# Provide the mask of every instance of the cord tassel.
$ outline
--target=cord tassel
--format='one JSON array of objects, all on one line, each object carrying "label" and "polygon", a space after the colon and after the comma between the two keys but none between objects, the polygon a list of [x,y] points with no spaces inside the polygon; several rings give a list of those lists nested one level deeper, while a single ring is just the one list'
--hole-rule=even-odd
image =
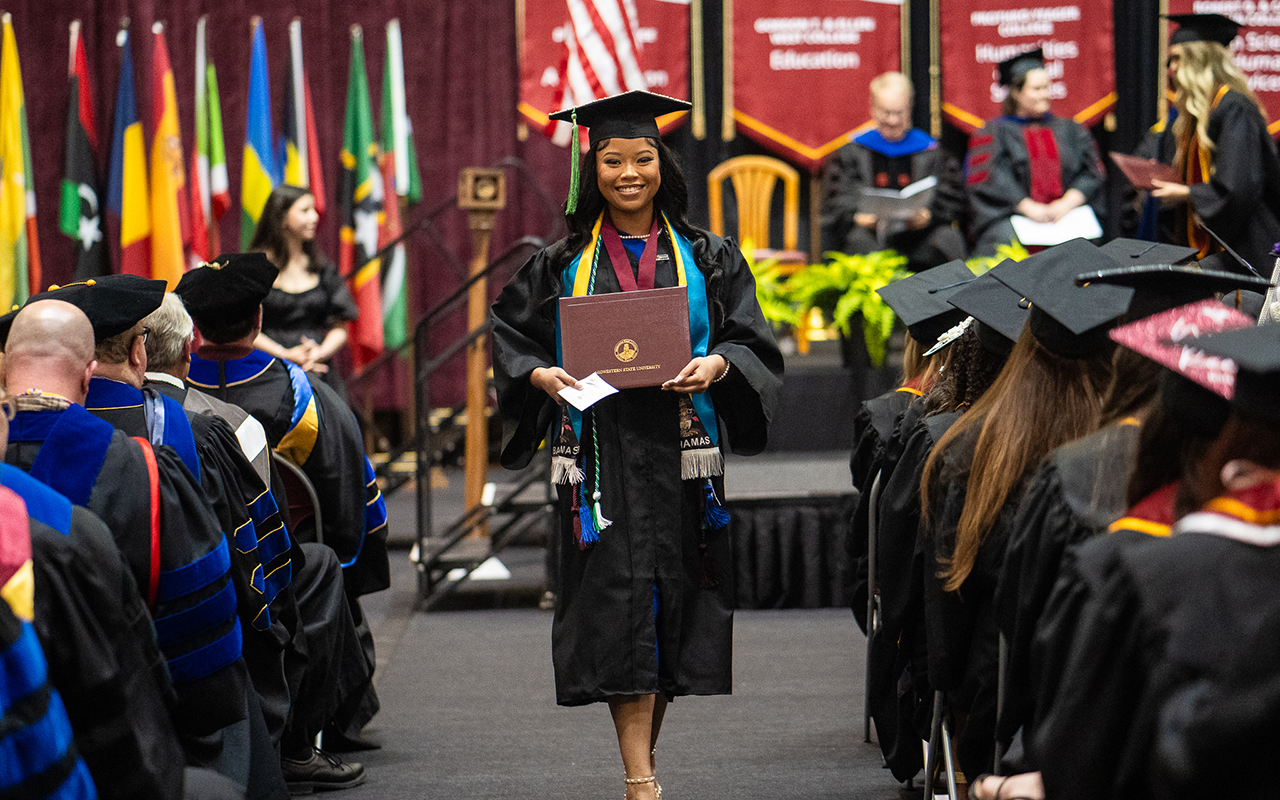
[{"label": "cord tassel", "polygon": [[722,529],[727,527],[732,519],[729,514],[720,504],[711,481],[707,479],[705,483],[704,494],[704,516],[707,526],[712,529]]},{"label": "cord tassel", "polygon": [[576,106],[571,114],[571,121],[572,129],[570,150],[571,154],[571,170],[569,194],[566,205],[566,217],[576,213],[580,179],[579,173],[580,169],[579,164],[581,156],[580,150],[579,129],[576,117]]},{"label": "cord tassel", "polygon": [[588,546],[593,545],[599,541],[598,531],[595,524],[591,507],[584,501],[578,509],[578,514],[581,532],[580,542],[579,547],[586,550]]},{"label": "cord tassel", "polygon": [[602,531],[613,523],[602,515],[600,501],[601,495],[599,491],[596,491],[593,496],[594,502],[593,506],[594,514],[594,522],[598,530]]}]

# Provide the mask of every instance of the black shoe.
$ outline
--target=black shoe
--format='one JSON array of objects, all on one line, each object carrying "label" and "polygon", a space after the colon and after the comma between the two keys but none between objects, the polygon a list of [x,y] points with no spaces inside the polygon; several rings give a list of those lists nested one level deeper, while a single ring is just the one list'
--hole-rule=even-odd
[{"label": "black shoe", "polygon": [[338,790],[355,787],[364,783],[367,777],[363,765],[355,762],[347,763],[323,750],[313,749],[311,755],[305,760],[281,758],[282,772],[291,795],[308,795],[318,791]]}]

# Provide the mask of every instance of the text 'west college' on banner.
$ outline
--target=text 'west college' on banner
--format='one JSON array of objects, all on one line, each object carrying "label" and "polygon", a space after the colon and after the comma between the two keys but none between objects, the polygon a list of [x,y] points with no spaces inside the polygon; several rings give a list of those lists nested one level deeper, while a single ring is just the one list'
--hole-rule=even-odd
[{"label": "text 'west college' on banner", "polygon": [[[1266,110],[1269,131],[1273,136],[1280,135],[1280,3],[1260,0],[1168,0],[1168,14],[1201,13],[1218,13],[1229,17],[1244,26],[1231,44],[1233,60],[1247,78],[1249,88],[1256,94]],[[1178,27],[1172,22],[1169,27],[1171,33]]]},{"label": "text 'west college' on banner", "polygon": [[[629,90],[644,89],[680,99],[688,99],[689,53],[689,0],[522,0],[517,7],[523,9],[523,38],[520,56],[521,77],[519,110],[525,119],[567,147],[572,129],[566,123],[549,123],[548,114]],[[688,115],[686,111],[658,118],[660,129],[665,133]]]},{"label": "text 'west college' on banner", "polygon": [[941,26],[944,117],[968,133],[981,128],[986,120],[1001,115],[1000,104],[1006,93],[997,78],[997,64],[1019,53],[1042,47],[1051,83],[1052,111],[1056,116],[1071,118],[1084,125],[1091,125],[1112,109],[1116,101],[1114,73],[1112,0],[1062,0],[1052,3],[1029,3],[1025,0],[946,0]]},{"label": "text 'west college' on banner", "polygon": [[733,0],[733,75],[732,96],[733,116],[736,128],[780,155],[818,171],[824,158],[849,141],[850,137],[871,126],[868,85],[874,76],[900,68],[901,0]]}]

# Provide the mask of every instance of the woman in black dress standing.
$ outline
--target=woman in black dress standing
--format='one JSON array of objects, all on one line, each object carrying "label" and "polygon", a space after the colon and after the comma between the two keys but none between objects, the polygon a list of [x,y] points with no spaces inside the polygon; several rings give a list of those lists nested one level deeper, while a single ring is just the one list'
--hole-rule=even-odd
[{"label": "woman in black dress standing", "polygon": [[315,234],[319,216],[315,208],[315,197],[306,189],[282,184],[274,189],[267,200],[249,249],[265,253],[280,271],[270,294],[263,303],[262,331],[255,341],[257,349],[298,364],[308,371],[325,374],[325,380],[345,398],[345,391],[336,373],[330,369],[329,359],[348,342],[345,323],[356,319],[358,311],[350,292],[332,263],[315,248]]},{"label": "woman in black dress standing", "polygon": [[[660,795],[654,775],[656,743],[668,702],[676,696],[722,694],[731,692],[733,573],[721,482],[720,422],[737,453],[756,454],[766,445],[767,425],[780,392],[782,359],[757,302],[751,273],[736,244],[688,225],[686,187],[672,152],[660,141],[655,116],[687,108],[689,104],[645,92],[629,92],[561,113],[591,130],[579,189],[566,204],[569,237],[533,255],[494,303],[494,373],[505,430],[502,464],[517,469],[528,464],[554,425],[553,474],[559,492],[561,581],[552,631],[557,700],[562,706],[608,702],[625,768],[627,800],[649,800]],[[563,406],[559,391],[588,376],[567,374],[559,356],[558,298],[677,286],[686,286],[692,359],[660,385],[623,389],[581,412]]]}]

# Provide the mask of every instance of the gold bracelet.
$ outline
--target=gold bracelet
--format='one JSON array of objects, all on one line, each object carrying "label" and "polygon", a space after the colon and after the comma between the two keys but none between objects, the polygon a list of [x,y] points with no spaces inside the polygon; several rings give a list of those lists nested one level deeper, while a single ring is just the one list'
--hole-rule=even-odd
[{"label": "gold bracelet", "polygon": [[726,366],[722,372],[715,378],[710,382],[714,384],[721,381],[728,375],[730,371],[731,364],[726,357],[725,362]]}]

